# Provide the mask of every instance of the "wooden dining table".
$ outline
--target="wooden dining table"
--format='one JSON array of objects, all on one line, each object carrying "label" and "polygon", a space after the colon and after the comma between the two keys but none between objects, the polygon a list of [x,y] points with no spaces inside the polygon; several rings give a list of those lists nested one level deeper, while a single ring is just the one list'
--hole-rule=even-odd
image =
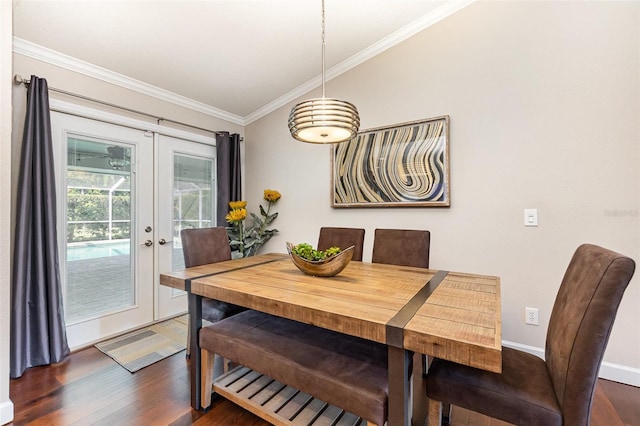
[{"label": "wooden dining table", "polygon": [[[411,421],[410,404],[410,366],[413,353],[424,354],[499,373],[502,369],[500,283],[499,277],[402,266],[352,261],[339,275],[332,277],[316,277],[302,274],[285,254],[272,253],[195,267],[161,274],[160,284],[188,292],[191,342],[191,402],[194,409],[200,409],[200,353],[198,332],[202,325],[201,298],[205,297],[219,300],[282,317],[385,344],[388,348],[388,426],[409,425]],[[414,389],[423,394],[425,389]]]}]

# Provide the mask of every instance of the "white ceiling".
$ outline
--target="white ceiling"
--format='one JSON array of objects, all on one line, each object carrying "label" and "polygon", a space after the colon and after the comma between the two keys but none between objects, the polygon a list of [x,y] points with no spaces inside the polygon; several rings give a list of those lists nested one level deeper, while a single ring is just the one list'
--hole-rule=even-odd
[{"label": "white ceiling", "polygon": [[[318,86],[321,81],[321,0],[210,0],[206,1],[172,0],[105,1],[101,0],[14,0],[14,42],[26,41],[99,67],[119,75],[181,96],[237,117],[235,121],[246,124]],[[326,67],[328,80],[462,8],[473,0],[326,0]]]}]

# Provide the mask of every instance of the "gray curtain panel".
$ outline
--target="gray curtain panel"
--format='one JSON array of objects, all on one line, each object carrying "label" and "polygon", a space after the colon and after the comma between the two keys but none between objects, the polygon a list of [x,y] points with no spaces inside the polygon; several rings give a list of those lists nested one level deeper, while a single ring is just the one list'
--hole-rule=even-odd
[{"label": "gray curtain panel", "polygon": [[242,195],[241,188],[241,165],[240,142],[240,135],[236,134],[231,135],[227,132],[221,132],[216,135],[217,179],[217,226],[228,226],[225,217],[229,210],[228,202],[240,200]]},{"label": "gray curtain panel", "polygon": [[10,372],[12,378],[20,377],[27,368],[59,362],[69,354],[69,350],[65,329],[58,256],[56,224],[56,198],[48,91],[47,81],[32,75],[27,94],[28,99],[19,175],[12,281]]}]

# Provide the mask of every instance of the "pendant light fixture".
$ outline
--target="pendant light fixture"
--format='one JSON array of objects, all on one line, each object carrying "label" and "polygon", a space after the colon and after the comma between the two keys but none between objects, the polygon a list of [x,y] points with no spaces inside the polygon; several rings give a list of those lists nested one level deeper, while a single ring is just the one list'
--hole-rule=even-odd
[{"label": "pendant light fixture", "polygon": [[322,0],[322,98],[309,99],[298,104],[293,107],[289,116],[288,124],[292,137],[301,142],[324,144],[344,142],[354,138],[358,131],[360,120],[357,108],[349,102],[337,99],[325,97],[325,2]]}]

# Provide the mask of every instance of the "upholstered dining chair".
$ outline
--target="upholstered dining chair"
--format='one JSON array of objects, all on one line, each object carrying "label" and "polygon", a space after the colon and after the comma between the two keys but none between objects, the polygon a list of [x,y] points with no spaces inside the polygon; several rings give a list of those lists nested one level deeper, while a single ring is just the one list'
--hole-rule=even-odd
[{"label": "upholstered dining chair", "polygon": [[[187,229],[181,230],[181,237],[185,267],[193,267],[211,263],[215,263],[232,259],[227,231],[224,227],[213,227],[211,228]],[[244,310],[242,307],[213,299],[203,298],[202,303],[202,318],[213,323]],[[188,333],[187,352],[188,357],[190,354],[190,333]]]},{"label": "upholstered dining chair", "polygon": [[430,241],[430,232],[425,230],[380,229],[375,230],[372,258],[372,263],[382,263],[403,266],[409,266],[429,268]]},{"label": "upholstered dining chair", "polygon": [[440,425],[443,410],[447,418],[452,404],[518,425],[572,426],[589,425],[592,402],[599,369],[621,298],[634,272],[635,264],[632,259],[595,245],[583,244],[576,250],[568,266],[556,297],[547,332],[545,352],[545,360],[530,354],[504,347],[502,354],[502,374],[488,372],[437,359],[433,361],[426,378],[426,392],[429,399],[429,426]]},{"label": "upholstered dining chair", "polygon": [[[388,229],[375,229],[372,257],[372,262],[404,266],[409,266],[427,268],[429,267],[430,246],[430,231],[424,230]],[[414,363],[421,366],[421,373],[420,377],[424,378],[427,368],[427,356],[424,354],[415,354]],[[420,407],[419,409],[424,411],[424,394],[414,393],[414,407]],[[425,385],[415,382],[413,386],[422,388]],[[423,417],[424,413],[418,415],[418,409],[414,409],[414,413],[419,417]]]},{"label": "upholstered dining chair", "polygon": [[365,229],[357,228],[329,227],[320,228],[317,250],[325,250],[334,246],[345,249],[353,245],[354,249],[352,260],[357,261],[362,261],[364,237],[365,233]]}]

